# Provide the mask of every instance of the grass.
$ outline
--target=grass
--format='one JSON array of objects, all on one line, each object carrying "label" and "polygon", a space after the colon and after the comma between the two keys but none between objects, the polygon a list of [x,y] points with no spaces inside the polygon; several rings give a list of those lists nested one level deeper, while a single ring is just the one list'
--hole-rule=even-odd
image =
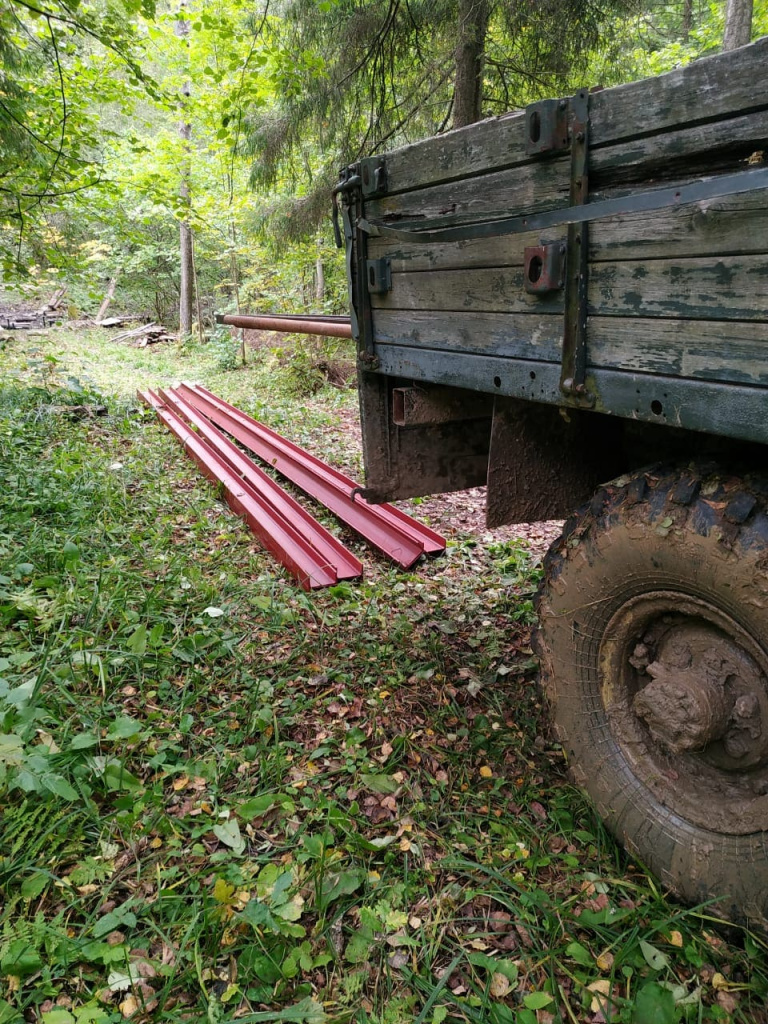
[{"label": "grass", "polygon": [[[219,352],[197,348],[140,350],[110,344],[103,333],[52,332],[42,338],[14,337],[5,348],[0,416],[0,1024],[141,1021],[321,1021],[524,1024],[765,1020],[765,938],[719,927],[704,910],[683,909],[617,848],[565,776],[562,751],[549,738],[530,645],[531,603],[539,568],[520,541],[481,546],[473,536],[455,534],[444,557],[398,573],[349,538],[369,569],[365,581],[306,595],[265,556],[155,419],[132,399],[135,387],[193,377],[317,451],[359,466],[356,439],[343,431],[355,396],[329,390],[301,399],[288,365],[262,356],[245,370],[225,371]],[[106,403],[108,415],[78,417],[70,407]]]}]

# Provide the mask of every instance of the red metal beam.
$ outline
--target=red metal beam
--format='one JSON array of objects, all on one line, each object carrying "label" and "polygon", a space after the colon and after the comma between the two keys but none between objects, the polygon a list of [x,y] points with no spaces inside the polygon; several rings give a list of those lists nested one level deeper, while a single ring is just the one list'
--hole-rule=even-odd
[{"label": "red metal beam", "polygon": [[347,322],[332,321],[323,319],[285,318],[274,316],[229,314],[217,317],[217,322],[239,328],[267,330],[279,332],[298,333],[345,338],[352,338],[351,324]]},{"label": "red metal beam", "polygon": [[[295,460],[313,467],[320,473],[329,475],[339,483],[346,494],[350,494],[360,486],[350,477],[314,456],[294,443],[282,437],[270,428],[242,412],[201,385],[193,384],[182,384],[232,412],[241,416],[260,434],[287,449]],[[442,552],[446,549],[446,539],[416,519],[389,503],[370,505],[358,492],[354,498],[355,504],[382,514],[388,520],[394,520],[398,527],[422,545],[425,552],[430,554]]]},{"label": "red metal beam", "polygon": [[161,399],[151,391],[137,393],[140,399],[155,410],[158,416],[182,444],[190,456],[208,478],[222,485],[228,503],[234,512],[244,518],[253,531],[275,558],[295,576],[303,588],[308,590],[331,585],[337,581],[336,571],[323,558],[289,523],[275,513],[274,509],[228,467],[226,463],[171,410],[163,406]]},{"label": "red metal beam", "polygon": [[359,494],[352,496],[356,485],[352,480],[198,385],[183,384],[175,391],[216,424],[226,430],[303,490],[324,504],[344,522],[370,542],[376,548],[406,568],[410,567],[422,553],[444,550],[446,541],[433,531],[389,505],[368,505]]},{"label": "red metal beam", "polygon": [[172,390],[159,389],[158,394],[168,408],[196,430],[208,444],[245,482],[253,487],[272,506],[276,513],[288,521],[312,546],[323,558],[326,563],[335,567],[338,579],[351,579],[361,577],[363,570],[362,563],[334,536],[326,529],[290,495],[207,420]]}]

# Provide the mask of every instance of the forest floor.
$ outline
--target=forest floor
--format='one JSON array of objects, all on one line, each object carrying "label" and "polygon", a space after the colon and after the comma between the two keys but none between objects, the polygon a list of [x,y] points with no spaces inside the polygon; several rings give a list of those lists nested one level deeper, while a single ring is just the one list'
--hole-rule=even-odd
[{"label": "forest floor", "polygon": [[402,573],[351,536],[338,532],[365,564],[365,579],[306,594],[268,557],[135,394],[135,388],[195,379],[359,479],[362,467],[353,392],[318,385],[303,349],[254,349],[241,369],[230,341],[139,349],[110,342],[107,332],[59,330],[33,338],[20,331],[3,344],[0,423],[0,1024],[177,1021],[541,1024],[675,1024],[680,1021],[766,1021],[766,937],[722,925],[705,909],[682,908],[605,833],[589,805],[566,778],[563,751],[549,734],[530,641],[540,558],[557,524],[488,532],[482,523],[482,492],[406,503],[410,510],[448,536],[447,553]]}]

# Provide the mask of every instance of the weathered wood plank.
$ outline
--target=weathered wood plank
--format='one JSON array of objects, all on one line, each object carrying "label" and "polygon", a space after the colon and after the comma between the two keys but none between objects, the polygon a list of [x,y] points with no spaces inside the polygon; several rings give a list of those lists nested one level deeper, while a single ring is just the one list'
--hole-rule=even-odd
[{"label": "weathered wood plank", "polygon": [[376,310],[374,321],[376,343],[478,353],[520,359],[559,361],[563,328],[563,315],[463,313],[449,317],[434,312],[387,310]]},{"label": "weathered wood plank", "polygon": [[[596,263],[591,266],[588,292],[589,312],[594,315],[661,317],[697,319],[765,321],[768,308],[768,254],[745,256]],[[374,308],[450,312],[529,313],[562,313],[563,292],[535,295],[524,291],[522,267],[393,273],[391,292],[371,297]]]},{"label": "weathered wood plank", "polygon": [[755,255],[768,250],[768,190],[760,190],[742,195],[647,213],[628,215],[610,220],[594,222],[590,228],[590,259],[595,260],[712,257],[731,255]]},{"label": "weathered wood plank", "polygon": [[396,309],[410,311],[423,310],[452,312],[543,313],[563,313],[563,296],[561,291],[540,297],[524,292],[522,267],[507,268],[392,274],[392,291],[385,294],[371,296],[373,308]]},{"label": "weathered wood plank", "polygon": [[591,366],[705,380],[768,385],[768,323],[723,322],[609,317],[590,317],[588,324],[588,361]]},{"label": "weathered wood plank", "polygon": [[[593,223],[590,230],[590,261],[755,254],[768,250],[768,190],[650,213],[635,214]],[[555,228],[543,233],[530,233],[458,242],[422,244],[393,242],[383,238],[369,239],[368,254],[370,258],[390,258],[394,273],[467,268],[522,266],[524,247],[565,238],[564,230]]]},{"label": "weathered wood plank", "polygon": [[[588,362],[590,366],[650,374],[760,385],[768,384],[768,323],[679,320],[591,316],[588,322]],[[448,318],[437,313],[378,310],[374,322],[377,345],[392,345],[517,359],[560,363],[563,318],[557,315],[461,313]]]},{"label": "weathered wood plank", "polygon": [[635,261],[596,264],[591,268],[589,284],[589,312],[599,315],[662,317],[701,319],[765,321],[768,308],[768,255],[754,255],[706,259]]},{"label": "weathered wood plank", "polygon": [[392,194],[431,183],[454,181],[486,172],[490,169],[499,169],[531,162],[525,151],[525,116],[523,111],[516,111],[482,121],[468,127],[447,132],[385,154],[387,170],[387,193]]},{"label": "weathered wood plank", "polygon": [[750,114],[723,119],[702,125],[686,126],[650,136],[640,136],[623,143],[593,150],[590,154],[590,186],[599,189],[609,185],[640,182],[650,179],[668,181],[682,175],[689,176],[741,169],[752,153],[763,148],[768,140],[768,110],[764,109]]},{"label": "weathered wood plank", "polygon": [[[638,148],[635,144],[605,155],[599,149],[637,137],[658,136],[659,152],[679,157],[683,150],[695,154],[711,143],[710,122],[737,117],[768,108],[768,95],[762,87],[768,56],[768,36],[740,50],[703,59],[653,79],[647,79],[595,93],[591,99],[591,161],[593,173],[601,174],[603,168],[636,167],[653,155],[653,144]],[[524,112],[514,112],[419,142],[386,154],[389,193],[421,187],[430,183],[455,181],[492,170],[526,164]],[[742,123],[742,128],[756,141],[760,139],[759,119]],[[667,141],[662,137],[667,131],[675,136]],[[548,158],[537,160],[538,167],[547,164]]]},{"label": "weathered wood plank", "polygon": [[655,134],[684,125],[701,124],[763,108],[768,104],[768,95],[762,86],[768,54],[768,35],[746,47],[699,60],[660,76],[616,87],[594,94],[591,107],[591,146],[599,146],[643,135]]},{"label": "weathered wood plank", "polygon": [[515,213],[542,211],[568,205],[570,164],[568,158],[559,158],[541,163],[527,165],[465,180],[458,183],[442,183],[421,190],[383,197],[366,203],[366,216],[372,220],[394,221],[408,219],[435,221],[441,218],[457,217],[482,219],[491,216],[509,216]]}]

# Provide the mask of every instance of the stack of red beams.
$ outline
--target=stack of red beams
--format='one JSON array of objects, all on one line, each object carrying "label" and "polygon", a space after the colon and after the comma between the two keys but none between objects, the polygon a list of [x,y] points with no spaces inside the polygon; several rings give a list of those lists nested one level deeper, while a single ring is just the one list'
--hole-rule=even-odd
[{"label": "stack of red beams", "polygon": [[309,590],[362,575],[362,563],[221,432],[225,431],[305,492],[321,502],[374,547],[407,569],[423,554],[444,551],[445,539],[391,505],[369,505],[357,492],[357,483],[200,386],[183,384],[176,388],[138,393],[140,399],[156,410],[158,416],[172,431],[207,477],[221,484],[230,507],[245,519],[268,550]]}]

